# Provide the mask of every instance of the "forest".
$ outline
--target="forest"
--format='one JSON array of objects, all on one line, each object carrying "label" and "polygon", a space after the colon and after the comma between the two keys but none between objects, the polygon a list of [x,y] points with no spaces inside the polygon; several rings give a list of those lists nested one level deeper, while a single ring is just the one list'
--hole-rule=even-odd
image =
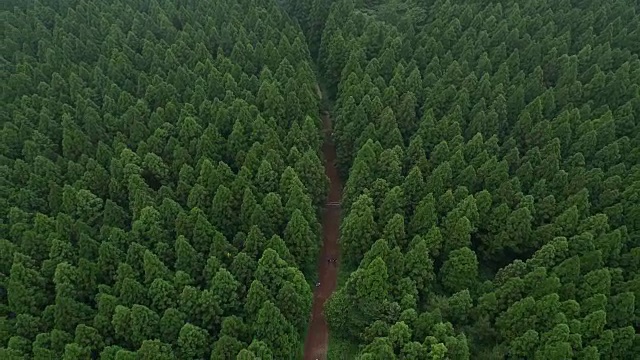
[{"label": "forest", "polygon": [[[210,360],[292,359],[367,360],[634,359],[640,352],[640,5],[637,1],[553,0],[214,0],[7,0],[0,2],[0,274],[0,359]],[[339,239],[327,228],[328,194],[341,179]],[[324,274],[329,266],[323,252],[329,241],[338,241],[340,252],[335,274]],[[327,154],[327,148],[337,152],[335,163]],[[338,287],[326,289],[327,275]]]}]

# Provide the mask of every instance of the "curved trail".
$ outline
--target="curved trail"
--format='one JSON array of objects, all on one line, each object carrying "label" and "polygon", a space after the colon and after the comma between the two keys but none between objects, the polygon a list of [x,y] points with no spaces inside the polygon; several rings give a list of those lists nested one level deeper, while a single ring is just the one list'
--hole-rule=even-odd
[{"label": "curved trail", "polygon": [[325,172],[330,181],[330,188],[323,214],[322,224],[323,228],[323,243],[318,262],[318,269],[320,286],[315,288],[311,316],[304,349],[304,360],[326,359],[328,344],[328,327],[323,312],[324,304],[336,288],[339,262],[330,264],[326,259],[331,258],[339,259],[339,248],[338,244],[340,217],[340,206],[342,186],[335,163],[336,157],[336,151],[331,136],[332,127],[330,115],[326,111],[322,113],[324,138],[323,149],[325,160]]}]

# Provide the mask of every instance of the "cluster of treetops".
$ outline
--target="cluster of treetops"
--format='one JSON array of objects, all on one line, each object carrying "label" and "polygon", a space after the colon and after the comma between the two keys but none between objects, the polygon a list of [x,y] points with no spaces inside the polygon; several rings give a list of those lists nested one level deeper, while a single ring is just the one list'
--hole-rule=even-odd
[{"label": "cluster of treetops", "polygon": [[320,235],[319,215],[329,183],[323,171],[314,57],[335,104],[335,138],[345,187],[341,230],[342,266],[348,277],[325,306],[332,336],[357,349],[343,356],[361,359],[629,359],[640,353],[640,144],[640,9],[628,0],[501,1],[267,0],[175,1],[8,0],[0,7],[6,35],[2,40],[0,146],[0,359],[300,359],[310,309]]},{"label": "cluster of treetops", "polygon": [[[324,78],[335,95],[336,136],[339,165],[346,182],[340,240],[347,278],[325,307],[332,336],[357,346],[353,359],[632,359],[640,354],[640,46],[640,7],[629,1],[471,1],[467,0],[403,1],[338,0],[332,3],[317,50]],[[314,24],[302,10],[297,12],[301,24]],[[314,28],[302,29],[313,36]]]},{"label": "cluster of treetops", "polygon": [[303,32],[274,1],[66,0],[3,2],[2,66],[0,136],[0,359],[114,359],[118,360],[141,359],[299,359],[312,302],[316,257],[320,244],[319,205],[323,204],[328,184],[320,151],[322,142],[315,74]]}]

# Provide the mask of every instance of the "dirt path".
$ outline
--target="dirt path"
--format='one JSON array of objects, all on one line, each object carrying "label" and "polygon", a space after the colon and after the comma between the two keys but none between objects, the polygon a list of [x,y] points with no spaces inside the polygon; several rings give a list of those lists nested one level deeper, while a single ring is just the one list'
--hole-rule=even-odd
[{"label": "dirt path", "polygon": [[[332,124],[328,111],[322,114],[324,135],[323,153],[326,161],[325,166],[325,172],[330,181],[330,188],[323,215],[323,243],[318,264],[318,269],[320,286],[315,288],[311,317],[304,349],[304,360],[326,359],[328,344],[328,327],[323,314],[324,304],[336,288],[339,262],[339,249],[338,242],[340,218],[340,206],[342,185],[335,165],[336,155],[335,147],[331,139]],[[328,263],[329,258],[338,259],[338,263]]]}]

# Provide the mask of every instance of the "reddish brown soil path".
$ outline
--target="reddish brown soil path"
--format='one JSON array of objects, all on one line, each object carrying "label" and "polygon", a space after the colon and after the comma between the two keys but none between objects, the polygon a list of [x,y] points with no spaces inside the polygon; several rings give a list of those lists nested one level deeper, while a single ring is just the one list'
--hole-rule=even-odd
[{"label": "reddish brown soil path", "polygon": [[[323,215],[323,243],[318,262],[318,269],[320,286],[315,288],[311,316],[304,349],[304,360],[326,359],[328,344],[328,327],[323,312],[324,304],[336,288],[339,262],[339,248],[338,243],[340,219],[340,205],[342,185],[335,165],[336,155],[335,147],[331,138],[332,125],[329,113],[325,112],[322,117],[324,126],[324,138],[323,151],[325,159],[325,172],[330,181],[330,188]],[[328,263],[329,258],[338,259],[338,263]]]}]

